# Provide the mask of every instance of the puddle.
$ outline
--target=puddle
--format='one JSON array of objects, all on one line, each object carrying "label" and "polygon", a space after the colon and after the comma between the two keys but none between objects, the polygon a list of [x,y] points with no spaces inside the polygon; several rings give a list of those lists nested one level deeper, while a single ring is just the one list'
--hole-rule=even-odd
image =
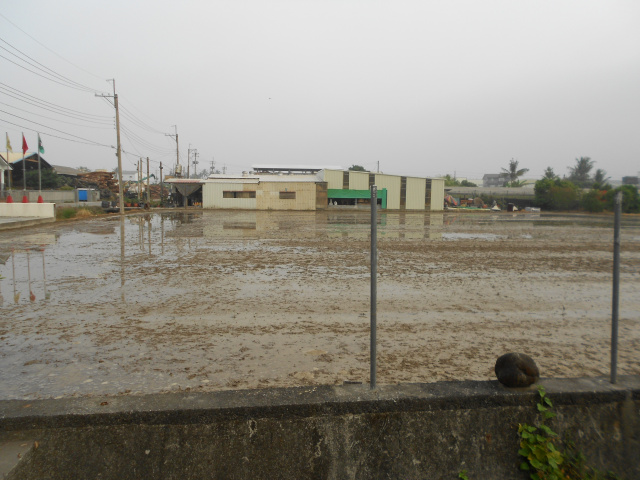
[{"label": "puddle", "polygon": [[[117,216],[44,225],[23,230],[0,232],[0,391],[5,398],[26,398],[167,391],[187,388],[218,389],[350,380],[365,361],[367,318],[360,317],[367,309],[369,269],[369,212],[262,212],[200,211]],[[600,278],[609,277],[612,218],[579,216],[380,212],[378,226],[381,317],[392,312],[393,321],[409,307],[411,318],[433,315],[439,322],[451,308],[451,292],[471,303],[486,297],[490,287],[470,294],[468,282],[490,285],[514,285],[514,278],[503,275],[527,275],[542,290],[554,287],[549,295],[557,295],[556,283],[570,278],[574,270],[584,268]],[[640,219],[624,218],[623,244],[640,244]],[[483,311],[482,305],[458,307],[465,318]],[[622,271],[637,278],[637,266],[630,262]],[[403,356],[409,358],[426,349],[416,347]],[[420,336],[411,335],[400,342],[422,341]],[[536,288],[529,287],[519,298],[527,299]],[[532,297],[531,308],[548,304]],[[403,327],[392,327],[393,335],[401,335]],[[407,380],[423,381],[422,373]],[[591,280],[599,291],[610,291]],[[637,255],[637,246],[626,255]],[[441,295],[432,293],[440,285]],[[522,257],[512,257],[522,249]]]}]

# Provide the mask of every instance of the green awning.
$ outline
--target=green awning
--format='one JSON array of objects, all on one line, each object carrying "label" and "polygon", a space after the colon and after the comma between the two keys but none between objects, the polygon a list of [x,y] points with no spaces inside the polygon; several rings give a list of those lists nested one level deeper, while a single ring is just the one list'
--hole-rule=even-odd
[{"label": "green awning", "polygon": [[[360,190],[338,189],[327,189],[327,197],[330,199],[370,199],[371,195],[370,190]],[[383,188],[378,190],[378,197],[381,201],[381,207],[386,210],[387,206],[387,188]]]}]

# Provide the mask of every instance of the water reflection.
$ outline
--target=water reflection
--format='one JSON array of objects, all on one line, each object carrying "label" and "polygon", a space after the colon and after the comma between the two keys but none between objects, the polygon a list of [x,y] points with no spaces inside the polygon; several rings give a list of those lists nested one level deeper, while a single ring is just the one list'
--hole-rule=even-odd
[{"label": "water reflection", "polygon": [[[42,300],[50,300],[51,294],[47,287],[47,283],[45,253],[45,247],[38,248],[12,249],[10,254],[11,262],[11,283],[13,291],[13,299],[15,304],[19,304],[23,292],[28,293],[26,296],[32,303],[39,299]],[[32,255],[40,252],[42,260],[42,266],[41,270],[36,267],[32,268]],[[2,285],[0,281],[0,305],[4,304],[4,298],[1,293]],[[37,293],[40,289],[40,282],[42,282],[42,295],[40,298]],[[4,264],[5,266],[10,256],[7,256]],[[26,278],[23,276],[26,272]]]},{"label": "water reflection", "polygon": [[[13,291],[13,304],[27,305],[48,300],[52,305],[70,303],[76,305],[92,302],[134,301],[140,293],[137,285],[127,284],[127,277],[189,265],[189,255],[208,250],[236,252],[246,250],[259,251],[268,242],[285,240],[288,245],[299,239],[326,241],[343,240],[368,241],[370,233],[368,212],[333,211],[327,212],[201,211],[197,212],[168,212],[114,217],[54,226],[46,231],[26,231],[21,236],[0,231],[0,305],[10,304],[10,292]],[[580,227],[611,227],[613,217],[546,216],[538,214],[480,214],[405,212],[381,212],[378,216],[378,236],[383,241],[428,242],[432,241],[467,242],[517,238],[526,241],[545,235],[554,236],[549,224],[574,224]],[[623,232],[629,232],[626,241],[639,242],[640,236],[631,229],[638,228],[638,219],[624,219]],[[288,248],[277,243],[276,248]]]}]

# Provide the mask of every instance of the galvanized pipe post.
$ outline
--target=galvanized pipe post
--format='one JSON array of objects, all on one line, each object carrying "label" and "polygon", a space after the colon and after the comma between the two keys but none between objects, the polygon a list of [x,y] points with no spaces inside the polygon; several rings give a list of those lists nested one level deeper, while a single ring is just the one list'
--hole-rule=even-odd
[{"label": "galvanized pipe post", "polygon": [[371,189],[371,290],[370,323],[370,388],[373,390],[376,386],[376,354],[377,320],[377,186],[372,184]]},{"label": "galvanized pipe post", "polygon": [[614,231],[614,247],[613,270],[612,314],[611,358],[611,383],[615,385],[617,378],[617,364],[618,342],[618,327],[619,305],[619,291],[620,269],[620,244],[621,212],[622,192],[618,192],[615,196],[614,202],[615,208]]}]

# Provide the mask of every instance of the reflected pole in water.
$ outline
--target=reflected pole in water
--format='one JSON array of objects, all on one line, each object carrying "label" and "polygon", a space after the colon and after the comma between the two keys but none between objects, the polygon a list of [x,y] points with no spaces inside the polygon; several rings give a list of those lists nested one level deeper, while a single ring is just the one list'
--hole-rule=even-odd
[{"label": "reflected pole in water", "polygon": [[161,252],[164,257],[164,223],[165,219],[164,215],[161,215]]},{"label": "reflected pole in water", "polygon": [[125,302],[125,293],[124,289],[125,281],[125,268],[124,264],[125,258],[125,229],[124,216],[120,216],[120,236],[121,258],[121,298],[122,302]]},{"label": "reflected pole in water", "polygon": [[45,259],[45,249],[43,245],[40,249],[42,253],[43,276],[44,296],[44,297],[47,301],[50,298],[50,294],[47,290],[46,276]]},{"label": "reflected pole in water", "polygon": [[151,216],[149,216],[147,227],[148,229],[148,239],[149,255],[151,255]]},{"label": "reflected pole in water", "polygon": [[14,256],[15,251],[16,250],[12,249],[12,265],[13,281],[13,285],[14,303],[18,303],[20,297],[20,293],[16,292],[16,288],[15,267],[15,254]]},{"label": "reflected pole in water", "polygon": [[28,279],[29,297],[31,302],[32,302],[36,299],[35,295],[32,291],[31,287],[30,268],[30,250],[27,248],[26,252],[27,254],[28,275]]},{"label": "reflected pole in water", "polygon": [[622,192],[618,192],[615,197],[614,201],[615,205],[614,234],[614,251],[613,274],[612,309],[612,325],[611,348],[611,377],[610,382],[615,384],[617,380],[617,363],[618,341],[618,327],[619,305],[619,291],[620,269],[620,246],[621,242],[620,237]]},{"label": "reflected pole in water", "polygon": [[371,189],[371,283],[370,330],[370,389],[376,389],[376,362],[377,318],[377,186],[372,184]]}]

